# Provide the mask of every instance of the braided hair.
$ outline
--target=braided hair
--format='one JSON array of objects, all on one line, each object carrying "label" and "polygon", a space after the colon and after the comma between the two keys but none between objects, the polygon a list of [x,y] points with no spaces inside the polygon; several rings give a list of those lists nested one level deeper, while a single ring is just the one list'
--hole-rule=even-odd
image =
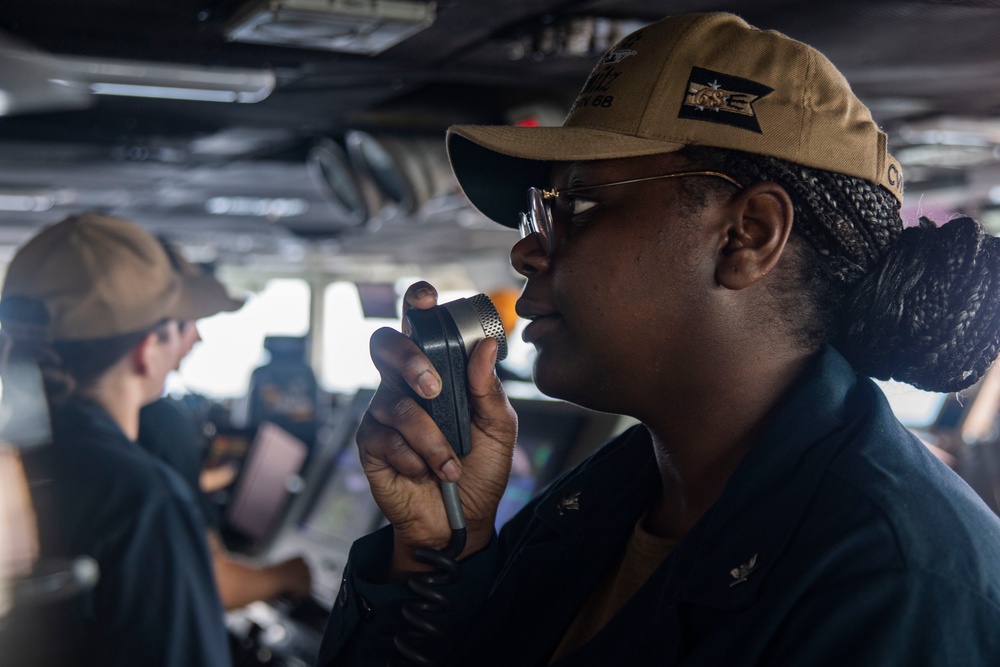
[{"label": "braided hair", "polygon": [[[898,200],[884,188],[863,179],[802,166],[775,158],[724,149],[689,147],[680,152],[697,168],[723,171],[745,185],[771,180],[785,188],[794,205],[794,222],[789,242],[797,279],[774,285],[786,318],[801,314],[794,323],[800,340],[811,348],[828,342],[838,349],[860,373],[882,380],[895,379],[929,391],[958,391],[976,383],[997,357],[1000,345],[1000,240],[988,234],[980,224],[965,216],[939,226],[925,217],[918,226],[903,229]],[[685,194],[690,196],[692,188],[722,188],[717,183],[699,179],[685,184]]]}]

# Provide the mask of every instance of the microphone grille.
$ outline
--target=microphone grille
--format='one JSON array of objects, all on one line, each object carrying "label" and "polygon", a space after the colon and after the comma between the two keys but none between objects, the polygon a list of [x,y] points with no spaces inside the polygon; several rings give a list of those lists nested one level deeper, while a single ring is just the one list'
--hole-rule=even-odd
[{"label": "microphone grille", "polygon": [[492,301],[484,294],[478,294],[470,298],[470,302],[480,320],[485,336],[494,338],[498,342],[497,361],[505,359],[508,353],[507,340],[501,319]]}]

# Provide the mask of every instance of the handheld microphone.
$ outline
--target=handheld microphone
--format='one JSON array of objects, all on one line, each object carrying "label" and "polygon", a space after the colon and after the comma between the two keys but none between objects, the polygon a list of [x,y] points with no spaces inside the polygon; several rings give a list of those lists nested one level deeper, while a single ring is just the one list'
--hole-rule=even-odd
[{"label": "handheld microphone", "polygon": [[471,450],[470,434],[471,430],[469,399],[466,369],[469,357],[476,345],[487,337],[493,338],[498,342],[497,362],[507,357],[507,341],[499,314],[491,300],[483,293],[472,297],[459,299],[429,309],[411,310],[405,314],[403,332],[413,340],[430,360],[442,378],[442,389],[438,397],[423,401],[424,406],[441,430],[459,457],[467,456]]},{"label": "handheld microphone", "polygon": [[[471,452],[471,412],[466,369],[469,357],[477,344],[489,336],[498,342],[497,361],[507,358],[507,344],[502,322],[492,301],[482,293],[472,297],[456,300],[428,309],[412,309],[404,315],[403,330],[421,349],[441,376],[442,388],[438,396],[431,400],[418,399],[439,427],[457,455],[462,458]],[[466,541],[466,527],[457,483],[441,481],[441,490],[453,537],[447,548],[442,551],[421,547],[414,552],[418,560],[436,567],[437,571],[413,575],[407,584],[419,597],[403,604],[402,614],[411,629],[398,633],[394,640],[397,651],[410,664],[431,667],[434,663],[416,648],[416,643],[426,638],[442,636],[443,630],[424,614],[450,610],[454,603],[438,589],[459,580],[459,571],[456,559],[464,549]]]}]

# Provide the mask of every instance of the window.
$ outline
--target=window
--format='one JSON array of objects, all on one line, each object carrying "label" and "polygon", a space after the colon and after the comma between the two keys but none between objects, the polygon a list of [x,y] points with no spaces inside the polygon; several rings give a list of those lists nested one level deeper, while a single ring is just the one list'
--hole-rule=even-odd
[{"label": "window", "polygon": [[310,287],[303,279],[274,279],[267,282],[263,290],[250,296],[242,309],[232,313],[223,313],[198,321],[198,327],[202,340],[182,362],[179,372],[171,374],[167,382],[167,393],[195,392],[212,397],[230,397],[246,395],[252,370],[266,361],[263,348],[264,338],[269,335],[304,336],[309,332],[310,310]]},{"label": "window", "polygon": [[[357,285],[349,282],[335,282],[327,286],[324,296],[324,310],[325,316],[322,367],[320,371],[320,382],[324,389],[334,392],[352,393],[361,387],[376,387],[380,381],[380,376],[370,357],[369,342],[371,335],[380,327],[400,328],[401,296],[407,287],[417,279],[411,278],[397,280],[395,287],[397,302],[395,317],[365,317],[363,311]],[[440,303],[476,294],[473,290],[441,291],[438,298]]]},{"label": "window", "polygon": [[876,384],[882,389],[894,413],[901,423],[909,428],[919,429],[931,427],[939,415],[947,394],[920,390],[902,382],[892,381],[881,381],[875,380]]},{"label": "window", "polygon": [[350,393],[361,387],[376,387],[381,378],[370,358],[369,340],[373,332],[382,326],[399,327],[399,318],[364,318],[357,287],[351,282],[335,282],[327,286],[324,295],[324,352],[320,374],[320,382],[324,389],[335,392]]}]

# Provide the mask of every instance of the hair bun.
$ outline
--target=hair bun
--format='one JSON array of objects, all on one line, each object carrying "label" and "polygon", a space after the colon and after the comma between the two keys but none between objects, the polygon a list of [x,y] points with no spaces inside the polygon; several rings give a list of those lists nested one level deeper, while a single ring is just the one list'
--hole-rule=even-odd
[{"label": "hair bun", "polygon": [[849,326],[840,349],[859,372],[881,380],[894,379],[931,391],[958,391],[975,383],[996,359],[1000,345],[1000,292],[995,284],[1000,278],[1000,240],[989,235],[980,224],[968,217],[961,217],[939,227],[926,218],[921,218],[919,226],[906,229],[884,256],[880,267],[869,273],[853,292],[849,309]]}]

